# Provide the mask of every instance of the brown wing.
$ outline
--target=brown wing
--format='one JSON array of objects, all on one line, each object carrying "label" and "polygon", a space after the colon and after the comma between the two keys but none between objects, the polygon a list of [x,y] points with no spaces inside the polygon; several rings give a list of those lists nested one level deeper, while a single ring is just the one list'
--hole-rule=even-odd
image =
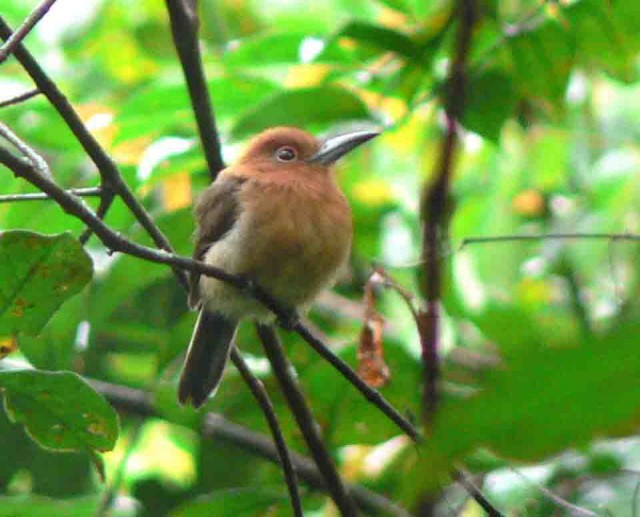
[{"label": "brown wing", "polygon": [[[192,257],[196,260],[202,260],[206,252],[213,243],[221,239],[233,226],[237,219],[239,213],[238,192],[245,179],[238,177],[223,177],[214,182],[201,196],[197,204],[195,212],[197,222],[196,243]],[[200,305],[200,298],[199,287],[200,273],[190,271],[189,280],[189,293],[188,302],[190,307],[194,309]]]}]

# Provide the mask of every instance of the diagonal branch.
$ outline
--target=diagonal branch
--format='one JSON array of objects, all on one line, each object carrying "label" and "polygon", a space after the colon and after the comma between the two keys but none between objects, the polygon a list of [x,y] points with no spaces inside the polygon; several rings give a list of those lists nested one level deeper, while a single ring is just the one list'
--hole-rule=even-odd
[{"label": "diagonal branch", "polygon": [[23,93],[7,99],[0,101],[0,108],[2,108],[18,104],[26,101],[40,94],[40,91],[37,89],[32,89]]},{"label": "diagonal branch", "polygon": [[286,482],[293,511],[295,517],[303,517],[302,506],[297,484],[297,476],[292,462],[291,455],[287,446],[274,410],[272,403],[266,390],[262,382],[255,377],[242,357],[235,346],[231,353],[231,359],[237,369],[263,411],[273,437],[279,460]]},{"label": "diagonal branch", "polygon": [[[0,147],[0,162],[13,171],[16,175],[25,179],[55,200],[66,212],[78,218],[91,228],[107,248],[114,252],[120,252],[153,262],[172,266],[177,275],[185,277],[184,270],[197,272],[226,282],[246,292],[262,303],[283,321],[290,319],[290,311],[258,285],[246,278],[230,274],[220,269],[198,261],[171,253],[143,246],[129,240],[109,227],[77,197],[70,194],[50,179],[40,175],[28,160],[16,157],[6,150]],[[373,404],[415,440],[418,434],[413,425],[405,418],[376,390],[365,384],[349,366],[337,357],[304,325],[297,320],[293,324],[292,328],[323,357],[328,361]]]},{"label": "diagonal branch", "polygon": [[331,497],[343,516],[357,516],[357,509],[338,472],[321,437],[318,426],[292,373],[292,368],[285,355],[277,335],[273,327],[257,323],[256,329],[278,382],[308,447],[318,467],[324,478]]},{"label": "diagonal branch", "polygon": [[[202,431],[204,435],[224,440],[253,454],[275,463],[279,463],[279,457],[275,446],[270,438],[264,434],[255,432],[233,422],[218,414],[208,413],[204,419]],[[114,384],[98,380],[88,379],[91,385],[117,408],[122,411],[145,417],[149,416],[162,417],[154,407],[151,394],[142,390]],[[357,485],[351,485],[347,486],[361,510],[377,514],[388,515],[400,517],[409,517],[409,513],[398,505],[382,496]],[[296,471],[302,480],[314,489],[327,490],[322,475],[310,459],[296,453],[292,453],[291,459]]]},{"label": "diagonal branch", "polygon": [[0,47],[0,64],[6,60],[7,58],[39,21],[49,10],[55,2],[57,0],[43,0],[40,5],[33,10],[23,23],[10,38],[6,40],[5,44]]},{"label": "diagonal branch", "polygon": [[[44,71],[33,57],[22,44],[18,43],[14,49],[14,55],[39,89],[45,96],[58,112],[97,168],[102,180],[103,196],[107,196],[103,210],[105,214],[113,199],[109,199],[111,189],[118,194],[159,248],[168,251],[172,251],[170,243],[154,222],[146,210],[133,194],[125,182],[117,166],[89,131],[66,97]],[[0,15],[0,37],[6,41],[12,37],[12,30]]]}]

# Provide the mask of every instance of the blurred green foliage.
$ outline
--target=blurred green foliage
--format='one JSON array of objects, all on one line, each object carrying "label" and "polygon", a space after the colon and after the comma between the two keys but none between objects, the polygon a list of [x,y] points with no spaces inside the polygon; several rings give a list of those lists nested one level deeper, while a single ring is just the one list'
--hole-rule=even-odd
[{"label": "blurred green foliage", "polygon": [[[469,237],[558,233],[640,233],[640,4],[635,0],[477,0],[478,15],[470,51],[460,152],[456,164],[443,316],[443,399],[420,454],[398,435],[398,430],[295,336],[283,335],[285,345],[332,452],[345,476],[409,507],[425,488],[446,489],[442,512],[459,507],[477,516],[480,509],[454,492],[449,473],[454,462],[485,476],[484,493],[502,510],[519,515],[555,515],[560,511],[539,486],[589,510],[616,515],[631,514],[640,459],[637,400],[639,247],[621,239],[545,239],[464,244]],[[87,258],[72,238],[84,227],[50,202],[0,203],[0,329],[4,335],[18,330],[20,351],[0,363],[30,362],[38,371],[1,367],[6,410],[39,442],[54,448],[59,421],[69,422],[74,448],[91,454],[53,454],[32,445],[23,428],[0,415],[0,515],[94,515],[113,479],[121,475],[113,515],[288,515],[286,495],[279,469],[236,447],[197,435],[198,414],[175,402],[175,378],[194,320],[169,268],[122,256],[109,256],[94,237],[86,248],[94,264],[91,282]],[[204,65],[227,160],[232,160],[248,135],[274,124],[299,124],[315,132],[366,124],[385,125],[385,134],[340,165],[338,177],[354,209],[356,232],[350,270],[340,281],[334,297],[321,299],[309,316],[342,358],[355,366],[361,315],[349,309],[359,300],[372,263],[384,266],[403,286],[417,293],[420,265],[419,190],[437,163],[442,135],[442,97],[457,24],[454,0],[344,0],[275,2],[202,0],[200,8]],[[191,254],[191,199],[209,183],[182,74],[172,45],[164,3],[153,1],[58,1],[25,43],[66,94],[180,254]],[[0,119],[45,157],[56,180],[67,188],[97,185],[97,173],[57,113],[41,96],[0,110]],[[380,390],[400,411],[420,421],[421,368],[418,334],[405,306],[394,293],[383,292],[379,308],[389,322],[384,345],[392,381]],[[67,371],[153,392],[161,420],[122,414],[120,438],[113,452],[104,454],[108,483],[101,484],[88,466],[115,440],[115,416],[83,381]],[[236,371],[230,368],[218,393],[206,408],[257,431],[267,432],[264,419]],[[303,442],[268,371],[250,325],[239,333],[238,343],[271,394],[290,446],[304,454]],[[11,58],[0,66],[0,101],[33,87],[17,62]],[[70,391],[108,422],[108,442],[89,440],[79,404],[63,404]],[[117,201],[106,218],[107,224],[139,242],[150,243],[125,207]],[[15,28],[38,2],[4,0],[0,13]],[[17,325],[9,319],[22,290],[32,296],[38,316]],[[29,192],[33,189],[4,169],[0,175],[0,194]],[[304,489],[305,510],[311,515],[329,514],[327,498]],[[35,274],[47,266],[73,284],[58,298],[50,276]],[[47,404],[36,403],[33,386],[45,386],[55,395]],[[24,251],[22,239],[38,240],[42,257]]]}]

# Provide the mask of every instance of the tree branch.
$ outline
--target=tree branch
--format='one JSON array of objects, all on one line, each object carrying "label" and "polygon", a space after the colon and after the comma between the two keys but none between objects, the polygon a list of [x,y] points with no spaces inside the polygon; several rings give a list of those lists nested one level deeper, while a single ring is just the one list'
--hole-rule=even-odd
[{"label": "tree branch", "polygon": [[[102,184],[105,194],[110,188],[120,196],[131,211],[159,248],[168,251],[172,251],[171,245],[124,181],[116,164],[108,155],[89,131],[66,97],[48,76],[22,44],[18,43],[14,49],[14,55],[39,89],[56,109],[83,148],[96,166],[102,179]],[[12,37],[12,30],[0,15],[0,37],[6,41]],[[105,203],[105,211],[111,203]]]},{"label": "tree branch", "polygon": [[424,368],[423,406],[423,418],[426,426],[430,424],[437,405],[437,382],[439,374],[440,302],[442,295],[442,244],[448,234],[449,204],[449,193],[458,138],[458,122],[462,114],[464,105],[466,74],[466,65],[476,13],[475,0],[458,0],[457,5],[459,22],[456,46],[450,65],[444,104],[446,131],[441,145],[440,154],[432,182],[424,186],[421,202],[421,219],[423,230],[424,285],[423,290],[427,305],[426,313],[421,315],[420,333],[422,346],[422,357]]},{"label": "tree branch", "polygon": [[[249,279],[230,274],[220,269],[189,258],[143,246],[133,242],[110,228],[77,197],[64,190],[50,179],[39,173],[33,166],[30,161],[16,157],[4,149],[0,148],[0,162],[12,170],[16,175],[25,179],[53,199],[68,213],[78,218],[91,228],[107,248],[114,252],[120,252],[153,262],[172,266],[176,274],[186,281],[184,270],[193,271],[224,281],[248,293],[267,307],[282,321],[291,321],[291,312],[263,289]],[[386,401],[379,392],[369,386],[345,363],[337,357],[304,325],[297,318],[291,327],[324,358],[329,362],[372,403],[393,421],[414,440],[418,437],[418,433],[411,423]]]},{"label": "tree branch", "polygon": [[207,86],[206,79],[203,71],[198,36],[198,27],[197,0],[166,0],[170,21],[173,39],[187,84],[191,103],[198,127],[198,133],[211,176],[213,181],[224,166],[221,151],[220,137],[216,127],[215,117]]},{"label": "tree branch", "polygon": [[5,44],[0,47],[0,64],[6,60],[7,58],[16,47],[29,33],[38,22],[49,10],[55,2],[57,0],[44,0],[39,6],[35,8],[11,37],[6,40]]},{"label": "tree branch", "polygon": [[41,93],[38,89],[33,89],[25,92],[16,96],[0,101],[0,108],[2,108],[21,103]]},{"label": "tree branch", "polygon": [[[218,439],[222,439],[251,453],[275,463],[279,463],[279,457],[276,448],[270,438],[265,435],[250,430],[229,420],[218,414],[208,413],[203,422],[202,430],[204,435]],[[162,417],[153,406],[151,394],[141,390],[97,380],[87,379],[94,388],[105,397],[117,408],[124,412],[146,417]],[[366,511],[401,517],[409,517],[409,513],[391,501],[358,485],[349,485],[349,490],[360,507]],[[310,459],[293,452],[291,459],[297,473],[308,485],[316,489],[326,490],[325,484],[321,474]]]},{"label": "tree branch", "polygon": [[255,377],[236,348],[235,346],[231,353],[231,360],[239,372],[261,408],[266,419],[273,437],[280,463],[288,490],[293,512],[295,517],[302,517],[303,513],[300,496],[298,490],[296,473],[292,463],[291,456],[283,435],[273,406],[268,394],[262,382]]},{"label": "tree branch", "polygon": [[318,467],[324,478],[331,497],[343,516],[357,516],[357,509],[338,472],[322,440],[318,426],[292,374],[292,368],[283,351],[277,335],[273,327],[261,324],[256,324],[257,332],[282,391],[301,431],[308,447]]},{"label": "tree branch", "polygon": [[[42,192],[35,193],[24,193],[16,194],[0,195],[0,203],[6,203],[30,201],[53,200],[50,196]],[[71,195],[82,197],[86,197],[101,196],[101,189],[98,187],[89,187],[87,188],[83,188],[67,189],[66,192]]]},{"label": "tree branch", "polygon": [[491,236],[481,236],[467,237],[462,240],[459,246],[459,251],[471,244],[503,243],[520,241],[543,240],[598,240],[621,241],[640,241],[640,234],[628,233],[596,233],[570,232],[568,233],[558,233],[536,234],[529,235],[519,234]]}]

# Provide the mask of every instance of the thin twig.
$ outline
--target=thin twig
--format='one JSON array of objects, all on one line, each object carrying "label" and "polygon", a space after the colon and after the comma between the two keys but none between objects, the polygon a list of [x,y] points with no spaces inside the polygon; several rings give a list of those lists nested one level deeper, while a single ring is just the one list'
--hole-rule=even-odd
[{"label": "thin twig", "polygon": [[221,151],[220,137],[216,127],[215,117],[202,65],[198,35],[198,25],[197,0],[166,0],[170,21],[173,39],[188,87],[190,99],[198,127],[198,133],[211,176],[213,181],[224,166]]},{"label": "thin twig", "polygon": [[11,53],[29,33],[38,22],[49,10],[55,2],[57,0],[44,0],[39,6],[35,8],[11,37],[6,40],[5,44],[0,47],[0,64],[6,60]]},{"label": "thin twig", "polygon": [[[100,198],[100,202],[96,211],[96,217],[101,220],[103,220],[112,204],[115,200],[115,193],[110,188],[103,186],[102,189],[102,194]],[[87,227],[77,240],[84,246],[88,242],[93,233],[92,227]],[[179,282],[180,278],[178,278]]]},{"label": "thin twig", "polygon": [[[24,193],[16,194],[0,195],[0,203],[6,203],[30,201],[53,200],[50,196],[42,192],[38,192],[34,193]],[[101,189],[98,187],[88,187],[86,188],[81,188],[67,189],[66,192],[72,195],[83,197],[101,196]]]},{"label": "thin twig", "polygon": [[264,349],[290,409],[294,416],[318,468],[325,478],[326,484],[331,497],[343,516],[357,516],[357,509],[338,472],[324,444],[319,431],[319,427],[312,414],[303,395],[302,394],[292,373],[292,368],[285,355],[274,328],[267,325],[257,324],[256,328]]},{"label": "thin twig", "polygon": [[504,515],[494,507],[482,493],[481,489],[474,483],[470,474],[463,469],[457,467],[455,470],[457,480],[464,488],[469,495],[473,498],[489,517],[501,517]]},{"label": "thin twig", "polygon": [[257,378],[253,374],[237,349],[234,347],[231,354],[231,360],[239,372],[261,408],[269,426],[278,454],[288,490],[293,512],[296,517],[302,517],[303,513],[301,501],[298,489],[297,479],[291,456],[280,427],[275,411],[268,394],[262,382]]},{"label": "thin twig", "polygon": [[559,496],[543,485],[529,478],[517,469],[513,467],[508,467],[511,471],[523,480],[537,489],[550,501],[560,507],[570,512],[571,515],[597,516],[597,513],[573,504]]},{"label": "thin twig", "polygon": [[2,108],[18,104],[26,101],[36,96],[41,93],[38,89],[33,89],[28,91],[10,98],[0,101],[0,108]]},{"label": "thin twig", "polygon": [[[138,200],[133,194],[125,182],[117,166],[86,127],[78,114],[65,96],[48,76],[33,57],[22,44],[17,44],[14,49],[14,55],[39,89],[56,109],[83,148],[96,166],[101,176],[103,189],[109,188],[118,194],[159,248],[168,251],[172,251],[170,243]],[[0,37],[5,40],[11,38],[12,30],[0,15]]]},{"label": "thin twig", "polygon": [[[250,453],[275,463],[279,462],[278,452],[271,439],[267,436],[230,421],[220,414],[208,413],[203,420],[202,432],[206,436],[224,440]],[[154,408],[152,394],[142,390],[92,379],[87,379],[96,390],[108,399],[111,404],[122,411],[144,417],[155,417],[166,418]],[[363,510],[379,514],[401,517],[409,517],[409,513],[398,505],[382,496],[357,485],[348,484],[349,490],[358,504]],[[327,491],[322,475],[310,459],[297,453],[292,453],[291,458],[296,471],[300,478],[313,488]]]},{"label": "thin twig", "polygon": [[39,174],[49,177],[51,176],[48,165],[42,157],[23,141],[7,126],[0,122],[0,136],[10,143],[26,157],[33,165],[37,170]]},{"label": "thin twig", "polygon": [[572,232],[568,233],[558,233],[536,234],[527,235],[523,234],[502,235],[494,236],[479,236],[467,237],[461,240],[458,250],[462,250],[465,247],[471,244],[504,243],[522,241],[549,240],[598,240],[621,241],[640,241],[640,234],[628,233],[629,232],[617,233],[599,233],[577,232]]},{"label": "thin twig", "polygon": [[[68,213],[78,218],[91,228],[107,248],[114,252],[120,252],[150,261],[171,266],[184,278],[184,270],[195,271],[228,283],[246,292],[262,303],[283,321],[291,321],[291,312],[258,285],[246,278],[230,274],[221,269],[190,258],[140,245],[115,232],[100,219],[77,197],[70,194],[51,180],[37,173],[29,161],[15,156],[0,147],[0,162],[13,171],[17,176],[22,177],[50,196]],[[365,384],[352,369],[338,357],[302,323],[296,319],[289,328],[295,331],[323,357],[331,364],[371,402],[413,439],[418,439],[418,433],[414,426],[386,401],[379,392]]]},{"label": "thin twig", "polygon": [[420,434],[407,418],[403,416],[376,390],[367,385],[348,364],[343,361],[338,357],[319,339],[313,334],[309,328],[299,322],[294,325],[292,329],[302,337],[316,352],[328,362],[370,402],[380,410],[406,434],[414,441],[420,440]]}]

